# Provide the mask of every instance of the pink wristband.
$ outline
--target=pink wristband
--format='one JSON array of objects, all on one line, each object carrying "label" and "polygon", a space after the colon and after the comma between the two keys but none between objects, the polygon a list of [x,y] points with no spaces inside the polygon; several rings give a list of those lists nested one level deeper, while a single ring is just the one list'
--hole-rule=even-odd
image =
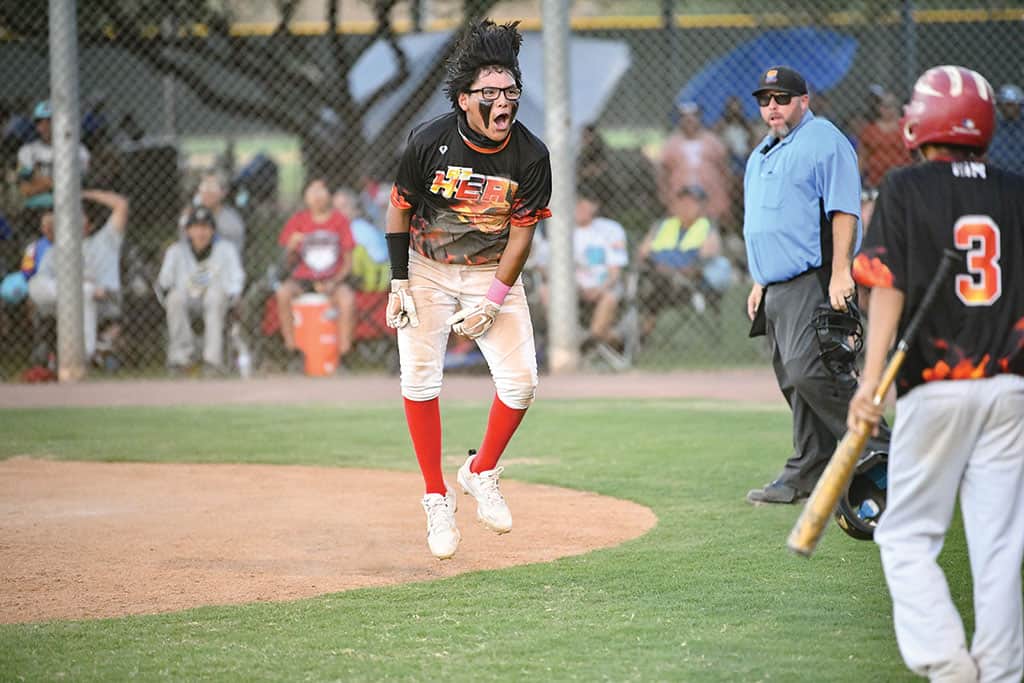
[{"label": "pink wristband", "polygon": [[500,306],[503,302],[506,296],[512,287],[506,284],[495,278],[494,278],[489,288],[486,298],[492,302]]}]

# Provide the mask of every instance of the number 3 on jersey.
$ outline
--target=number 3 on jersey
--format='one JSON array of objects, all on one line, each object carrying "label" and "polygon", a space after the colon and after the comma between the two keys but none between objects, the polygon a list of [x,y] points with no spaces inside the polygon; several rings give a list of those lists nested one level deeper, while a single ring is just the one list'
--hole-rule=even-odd
[{"label": "number 3 on jersey", "polygon": [[967,250],[967,269],[969,274],[957,275],[956,280],[957,295],[966,306],[987,306],[992,304],[1000,297],[1002,290],[1002,273],[999,265],[1000,251],[1000,229],[989,216],[979,215],[968,215],[960,218],[954,226],[954,237],[955,245],[958,249]]}]

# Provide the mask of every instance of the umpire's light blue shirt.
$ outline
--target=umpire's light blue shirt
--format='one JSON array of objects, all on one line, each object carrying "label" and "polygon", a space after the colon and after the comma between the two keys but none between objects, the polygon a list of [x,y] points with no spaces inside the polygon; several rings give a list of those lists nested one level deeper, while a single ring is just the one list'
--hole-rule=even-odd
[{"label": "umpire's light blue shirt", "polygon": [[750,272],[755,282],[765,285],[789,280],[808,270],[822,265],[822,211],[829,217],[838,211],[858,216],[854,251],[859,249],[862,232],[859,216],[861,185],[856,155],[849,141],[830,121],[816,118],[808,109],[797,126],[766,153],[761,151],[773,140],[770,134],[754,149],[747,162],[744,180],[745,215],[743,229]]}]

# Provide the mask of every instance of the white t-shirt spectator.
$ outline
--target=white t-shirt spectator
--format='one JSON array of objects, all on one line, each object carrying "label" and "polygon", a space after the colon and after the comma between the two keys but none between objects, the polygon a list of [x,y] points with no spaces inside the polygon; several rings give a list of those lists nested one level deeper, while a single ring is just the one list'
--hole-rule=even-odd
[{"label": "white t-shirt spectator", "polygon": [[[108,220],[101,229],[90,234],[82,241],[83,261],[83,280],[94,284],[114,293],[121,292],[120,268],[120,253],[124,238],[123,232],[115,228],[112,222]],[[56,249],[52,248],[47,250],[39,265],[38,274],[56,279]]]},{"label": "white t-shirt spectator", "polygon": [[587,226],[576,226],[573,235],[573,243],[576,283],[582,289],[592,289],[602,286],[608,278],[610,269],[614,267],[622,268],[628,264],[627,240],[624,229],[618,222],[604,217],[597,217]]}]

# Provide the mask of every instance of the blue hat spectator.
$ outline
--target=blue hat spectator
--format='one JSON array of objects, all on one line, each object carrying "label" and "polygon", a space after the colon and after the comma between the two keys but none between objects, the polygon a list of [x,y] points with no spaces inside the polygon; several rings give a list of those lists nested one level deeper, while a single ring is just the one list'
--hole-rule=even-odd
[{"label": "blue hat spectator", "polygon": [[33,111],[33,120],[52,119],[52,112],[49,100],[43,100],[37,103]]},{"label": "blue hat spectator", "polygon": [[1012,84],[1005,84],[999,88],[996,98],[998,103],[1002,103],[1019,104],[1024,103],[1024,91],[1019,86]]},{"label": "blue hat spectator", "polygon": [[1024,175],[1024,90],[1011,82],[1001,86],[996,93],[996,102],[998,114],[998,124],[988,149],[988,162],[1009,171]]}]

